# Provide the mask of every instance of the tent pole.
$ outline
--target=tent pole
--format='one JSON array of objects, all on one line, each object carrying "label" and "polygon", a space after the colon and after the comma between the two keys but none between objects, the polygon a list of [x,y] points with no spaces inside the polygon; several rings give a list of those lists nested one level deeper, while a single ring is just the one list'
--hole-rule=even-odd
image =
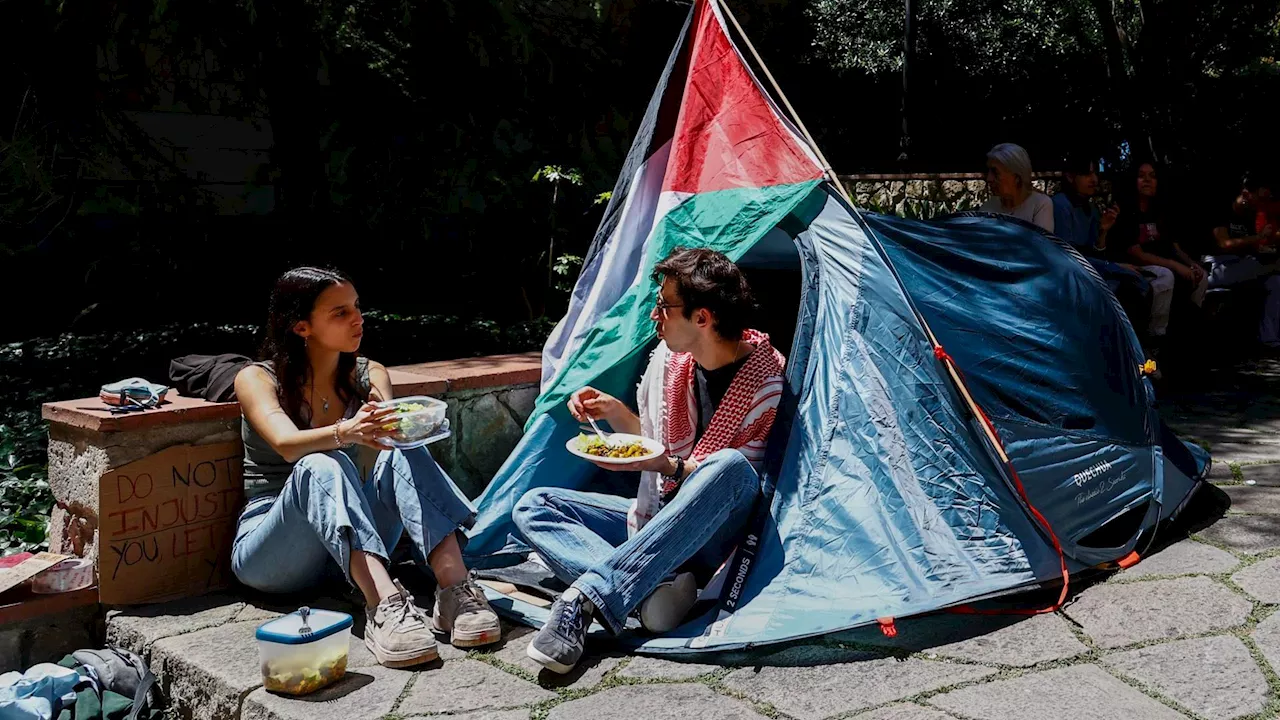
[{"label": "tent pole", "polygon": [[828,178],[835,186],[843,198],[852,206],[853,201],[802,120],[795,110],[732,12],[726,3],[721,0],[710,0],[718,5],[730,21],[750,52],[754,60],[761,69],[776,94],[820,161]]},{"label": "tent pole", "polygon": [[[811,135],[731,11],[723,0],[708,0],[719,5],[746,45],[756,63],[763,71],[771,86],[819,159],[828,178],[855,213],[859,212],[856,206]],[[948,357],[943,363],[955,385],[959,390],[1000,459],[1008,465],[1009,460],[1002,444],[988,425],[983,419],[984,415],[970,393],[952,360]],[[942,348],[923,315],[915,313],[934,348]]]}]

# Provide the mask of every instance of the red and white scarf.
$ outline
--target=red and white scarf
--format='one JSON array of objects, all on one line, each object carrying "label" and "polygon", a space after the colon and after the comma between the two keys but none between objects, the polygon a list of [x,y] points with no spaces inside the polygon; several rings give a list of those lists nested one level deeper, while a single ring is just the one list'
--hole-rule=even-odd
[{"label": "red and white scarf", "polygon": [[[760,469],[782,392],[785,358],[771,345],[767,334],[748,329],[742,339],[756,348],[736,374],[701,438],[696,440],[696,418],[695,362],[691,353],[672,353],[663,342],[655,350],[639,387],[637,400],[643,435],[662,438],[670,455],[700,462],[717,451],[729,448],[738,449],[756,469]],[[674,484],[656,472],[644,472],[628,521],[629,534],[634,534],[660,510],[662,495],[674,489]]]}]

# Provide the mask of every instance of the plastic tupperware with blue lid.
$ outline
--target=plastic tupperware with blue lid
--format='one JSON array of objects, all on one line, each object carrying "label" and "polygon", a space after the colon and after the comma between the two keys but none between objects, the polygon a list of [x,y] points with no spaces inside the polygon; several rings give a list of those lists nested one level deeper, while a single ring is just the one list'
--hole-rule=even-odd
[{"label": "plastic tupperware with blue lid", "polygon": [[345,676],[353,618],[345,613],[304,607],[294,612],[264,623],[257,628],[255,635],[258,642],[264,686],[268,691],[292,695],[305,695],[335,682]]}]

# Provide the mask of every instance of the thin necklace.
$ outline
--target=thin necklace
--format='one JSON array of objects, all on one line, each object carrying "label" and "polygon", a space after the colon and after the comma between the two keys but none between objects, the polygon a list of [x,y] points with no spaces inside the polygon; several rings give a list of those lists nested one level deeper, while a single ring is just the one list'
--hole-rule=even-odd
[{"label": "thin necklace", "polygon": [[[327,414],[330,406],[329,399],[322,395],[322,413]],[[310,404],[314,407],[315,384],[313,379],[313,385],[311,389]]]}]

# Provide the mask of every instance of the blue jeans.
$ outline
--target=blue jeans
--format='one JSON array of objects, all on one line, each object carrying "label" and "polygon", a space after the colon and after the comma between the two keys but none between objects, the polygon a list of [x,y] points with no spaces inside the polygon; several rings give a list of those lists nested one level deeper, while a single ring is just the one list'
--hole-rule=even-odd
[{"label": "blue jeans", "polygon": [[350,552],[361,551],[389,560],[389,553],[406,530],[412,542],[415,556],[425,566],[426,558],[441,540],[474,521],[474,509],[424,447],[409,451],[389,450],[380,452],[369,478],[363,481],[353,461],[343,452],[312,453],[298,461],[279,495],[254,498],[241,513],[232,552],[232,570],[241,583],[264,592],[281,593],[296,592],[318,583],[335,564],[350,582]]},{"label": "blue jeans", "polygon": [[538,488],[525,493],[513,509],[513,520],[526,542],[538,552],[558,578],[584,593],[597,609],[597,616],[615,634],[623,629],[627,618],[665,578],[691,559],[712,570],[719,566],[734,548],[751,517],[760,489],[760,478],[745,458],[734,449],[711,454],[684,482],[678,494],[633,537],[627,538],[627,512],[632,501],[621,497],[553,488]]}]

